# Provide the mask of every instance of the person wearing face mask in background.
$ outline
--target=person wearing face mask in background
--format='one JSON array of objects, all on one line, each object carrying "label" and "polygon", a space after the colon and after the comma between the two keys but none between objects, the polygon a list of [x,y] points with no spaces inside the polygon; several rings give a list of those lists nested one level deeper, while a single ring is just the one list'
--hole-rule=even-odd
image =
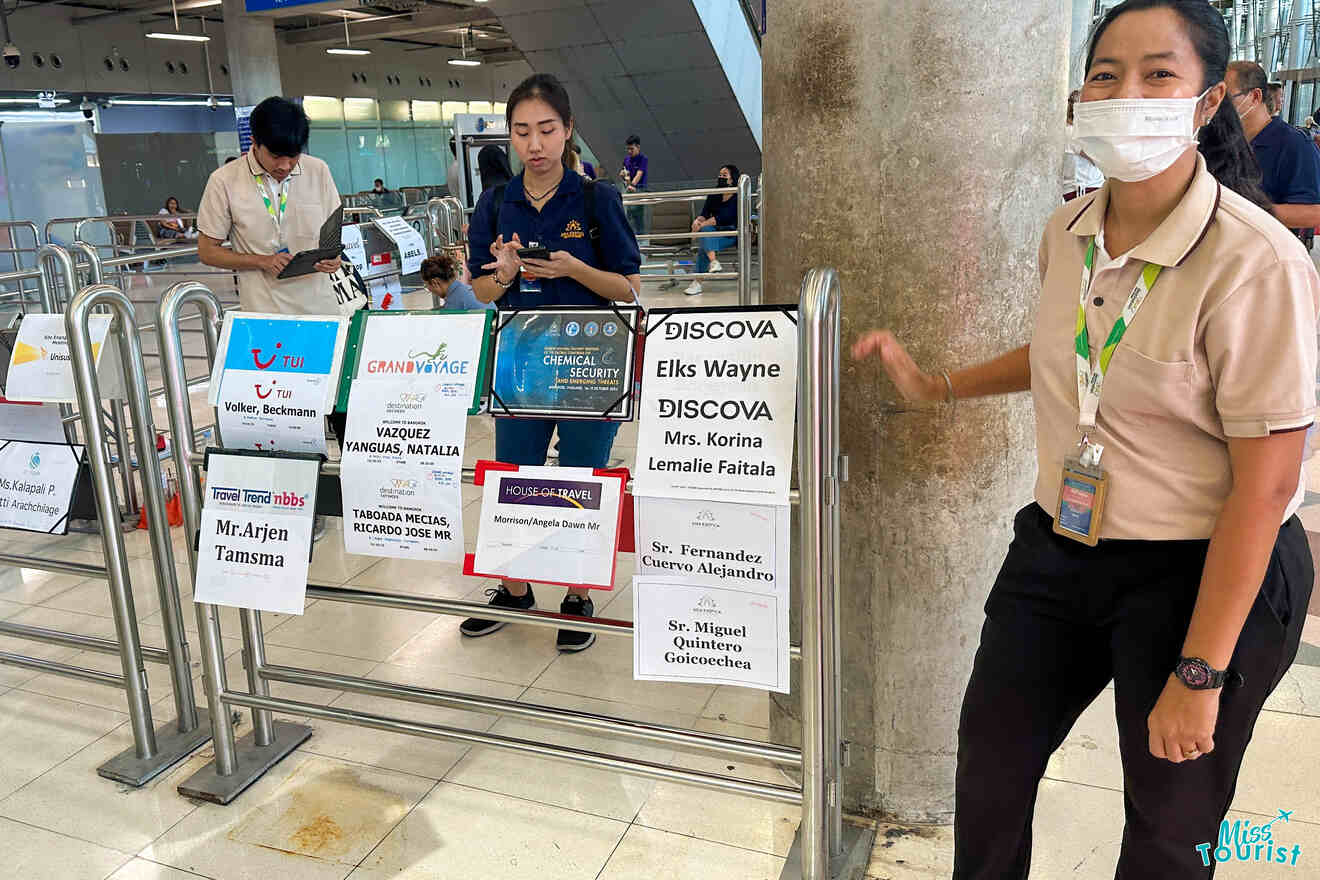
[{"label": "person wearing face mask in background", "polygon": [[1069,96],[1066,116],[1067,132],[1067,142],[1062,164],[1060,179],[1063,200],[1067,202],[1098,189],[1104,182],[1104,176],[1096,166],[1083,154],[1075,143],[1074,106],[1079,96],[1079,90],[1074,90]]},{"label": "person wearing face mask in background", "polygon": [[1252,147],[1262,174],[1262,187],[1272,203],[1275,216],[1295,233],[1309,248],[1313,240],[1315,227],[1320,224],[1320,152],[1305,134],[1272,115],[1264,100],[1270,86],[1264,70],[1254,62],[1240,61],[1229,64],[1225,81],[1246,137]]},{"label": "person wearing face mask in background", "polygon": [[[737,229],[738,196],[736,191],[728,193],[713,193],[708,195],[699,216],[692,222],[692,232],[713,231],[729,231]],[[723,268],[717,258],[718,251],[736,245],[737,238],[718,236],[694,239],[697,250],[697,274],[722,272]],[[734,187],[740,178],[740,172],[736,165],[728,164],[720,167],[715,186],[722,188]],[[683,291],[688,295],[700,295],[703,290],[700,280],[695,280]]]},{"label": "person wearing face mask in background", "polygon": [[1314,421],[1320,276],[1305,249],[1271,215],[1224,79],[1231,46],[1223,16],[1203,0],[1126,0],[1103,15],[1089,43],[1085,84],[1075,112],[1077,141],[1108,178],[1100,191],[1059,207],[1047,223],[1039,250],[1041,293],[1030,344],[970,369],[925,373],[889,331],[869,331],[854,345],[854,358],[878,358],[905,399],[934,401],[1031,391],[1035,410],[1038,475],[1034,502],[1016,515],[1014,539],[985,606],[986,618],[960,717],[955,809],[954,880],[1020,880],[1029,876],[1033,809],[1047,763],[1079,716],[1112,679],[1127,819],[1114,877],[1118,880],[1205,880],[1213,875],[1215,846],[1259,712],[1296,655],[1314,577],[1312,560],[1300,520],[1304,431]]}]

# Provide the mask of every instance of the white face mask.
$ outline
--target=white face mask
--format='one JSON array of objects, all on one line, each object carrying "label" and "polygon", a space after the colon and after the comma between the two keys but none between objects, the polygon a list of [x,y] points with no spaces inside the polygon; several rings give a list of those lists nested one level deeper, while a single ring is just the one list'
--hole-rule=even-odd
[{"label": "white face mask", "polygon": [[1166,170],[1189,148],[1197,143],[1196,110],[1208,90],[1196,98],[1162,99],[1117,99],[1077,102],[1074,108],[1074,141],[1107,178],[1130,182],[1146,180]]}]

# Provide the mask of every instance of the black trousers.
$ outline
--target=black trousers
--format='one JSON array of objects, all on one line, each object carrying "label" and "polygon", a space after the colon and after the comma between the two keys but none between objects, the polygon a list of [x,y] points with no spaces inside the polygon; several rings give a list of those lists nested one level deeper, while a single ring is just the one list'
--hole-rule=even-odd
[{"label": "black trousers", "polygon": [[1029,875],[1034,804],[1047,761],[1082,712],[1113,679],[1124,784],[1126,821],[1116,880],[1204,880],[1213,876],[1215,866],[1204,867],[1196,844],[1218,842],[1219,823],[1229,808],[1241,763],[1261,707],[1296,655],[1314,578],[1313,564],[1301,522],[1294,516],[1280,530],[1262,587],[1250,612],[1230,664],[1244,681],[1222,691],[1213,753],[1177,765],[1149,754],[1147,719],[1178,658],[1195,603],[1209,542],[1205,541],[1104,541],[1093,549],[1052,533],[1052,517],[1035,503],[1017,513],[1013,543],[985,606],[986,619],[961,713],[955,807],[955,880],[1021,880]]}]

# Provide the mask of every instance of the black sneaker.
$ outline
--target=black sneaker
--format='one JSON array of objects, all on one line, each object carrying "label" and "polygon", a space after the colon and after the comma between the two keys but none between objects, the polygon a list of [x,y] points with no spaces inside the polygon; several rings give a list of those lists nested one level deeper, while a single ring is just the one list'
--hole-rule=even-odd
[{"label": "black sneaker", "polygon": [[[596,634],[592,632],[583,632],[565,629],[559,629],[557,637],[557,647],[560,652],[576,652],[584,650],[592,645],[596,639]],[[560,608],[560,614],[582,617],[594,617],[594,604],[591,599],[570,593],[562,602]]]},{"label": "black sneaker", "polygon": [[[489,589],[484,592],[491,598],[488,604],[494,607],[520,609],[525,610],[535,607],[535,596],[529,584],[526,595],[517,597],[512,594],[502,584],[496,589]],[[478,618],[465,619],[460,626],[460,631],[463,636],[478,637],[493,633],[504,627],[507,622]]]}]

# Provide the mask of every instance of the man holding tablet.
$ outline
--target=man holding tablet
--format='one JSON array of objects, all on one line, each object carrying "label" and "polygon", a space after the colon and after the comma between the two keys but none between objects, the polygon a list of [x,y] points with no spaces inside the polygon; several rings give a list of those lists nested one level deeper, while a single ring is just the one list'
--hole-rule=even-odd
[{"label": "man holding tablet", "polygon": [[[336,301],[329,276],[341,267],[339,256],[315,262],[313,273],[279,278],[297,253],[319,248],[321,228],[342,203],[327,163],[304,154],[309,138],[309,121],[300,105],[283,97],[271,97],[260,103],[251,113],[252,148],[243,156],[211,173],[198,211],[199,257],[204,265],[237,271],[240,307],[244,311],[285,314],[334,314]],[[233,250],[221,246],[228,239]]]}]

